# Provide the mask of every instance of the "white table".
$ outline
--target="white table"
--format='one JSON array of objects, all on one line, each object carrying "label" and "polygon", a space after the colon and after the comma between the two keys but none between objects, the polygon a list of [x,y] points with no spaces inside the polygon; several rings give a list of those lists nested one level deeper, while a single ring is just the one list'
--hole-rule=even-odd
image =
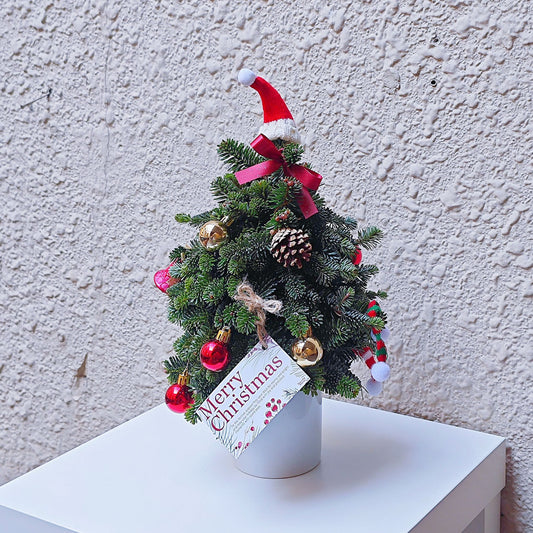
[{"label": "white table", "polygon": [[192,426],[162,405],[94,439],[0,488],[0,527],[0,531],[12,533],[60,533],[66,528],[79,533],[98,533],[239,532],[270,533],[277,532],[336,533],[344,530],[365,533],[495,533],[499,531],[499,496],[505,482],[505,440],[499,437],[377,410],[324,399],[323,415],[324,423],[322,464],[313,471],[297,478],[268,480],[247,476],[233,467],[232,458],[203,425]]}]

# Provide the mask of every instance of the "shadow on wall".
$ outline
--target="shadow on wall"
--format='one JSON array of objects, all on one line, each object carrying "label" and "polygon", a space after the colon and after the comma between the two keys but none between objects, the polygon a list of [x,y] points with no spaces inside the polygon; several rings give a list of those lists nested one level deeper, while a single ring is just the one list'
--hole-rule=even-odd
[{"label": "shadow on wall", "polygon": [[516,508],[523,509],[523,504],[522,499],[516,491],[515,481],[516,477],[516,468],[514,460],[512,456],[512,450],[509,446],[506,450],[506,486],[502,492],[501,509],[501,531],[506,532],[520,532],[520,525],[517,517]]}]

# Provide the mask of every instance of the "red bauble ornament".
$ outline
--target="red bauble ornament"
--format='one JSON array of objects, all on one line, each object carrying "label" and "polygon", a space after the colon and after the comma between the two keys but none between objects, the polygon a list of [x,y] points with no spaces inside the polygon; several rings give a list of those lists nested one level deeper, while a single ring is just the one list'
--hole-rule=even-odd
[{"label": "red bauble ornament", "polygon": [[165,293],[168,289],[179,281],[178,279],[174,278],[170,275],[169,270],[176,262],[172,262],[167,268],[157,271],[154,276],[154,283],[158,289]]},{"label": "red bauble ornament", "polygon": [[361,249],[357,247],[352,255],[351,260],[352,258],[352,263],[357,266],[358,265],[361,263],[362,259],[362,254]]},{"label": "red bauble ornament", "polygon": [[219,372],[225,368],[229,362],[230,358],[230,353],[227,344],[229,342],[230,334],[230,327],[225,327],[219,331],[215,340],[209,341],[202,346],[200,354],[201,363],[207,369],[215,372]]},{"label": "red bauble ornament", "polygon": [[194,404],[194,394],[188,385],[190,378],[188,372],[186,372],[178,377],[178,382],[170,386],[167,390],[165,397],[166,405],[173,411],[179,413],[183,413]]}]

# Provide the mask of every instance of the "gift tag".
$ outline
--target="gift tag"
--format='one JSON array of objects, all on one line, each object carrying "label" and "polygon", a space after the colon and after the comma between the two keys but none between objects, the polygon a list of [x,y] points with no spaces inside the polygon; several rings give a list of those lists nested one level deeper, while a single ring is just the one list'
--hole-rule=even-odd
[{"label": "gift tag", "polygon": [[309,377],[273,339],[266,337],[267,346],[265,350],[259,342],[227,376],[197,410],[201,419],[206,423],[217,439],[221,441],[237,459],[240,455],[292,398],[308,381]]}]

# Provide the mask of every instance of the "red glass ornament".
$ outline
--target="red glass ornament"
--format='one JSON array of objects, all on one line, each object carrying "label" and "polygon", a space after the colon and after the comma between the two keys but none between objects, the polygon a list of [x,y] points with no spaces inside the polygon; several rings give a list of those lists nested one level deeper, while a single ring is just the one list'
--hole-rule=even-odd
[{"label": "red glass ornament", "polygon": [[167,390],[165,397],[166,405],[173,411],[179,413],[183,413],[194,404],[194,396],[192,391],[187,384],[180,384],[179,382],[170,386]]},{"label": "red glass ornament", "polygon": [[200,359],[203,366],[211,371],[218,372],[224,369],[230,361],[230,353],[227,345],[229,342],[231,331],[229,327],[225,327],[218,331],[215,341],[214,339],[204,344],[201,349],[200,355]]},{"label": "red glass ornament", "polygon": [[219,340],[213,340],[206,343],[202,346],[200,356],[202,365],[209,370],[216,372],[223,370],[229,362],[230,354],[228,347],[224,343]]},{"label": "red glass ornament", "polygon": [[360,248],[356,248],[355,252],[352,255],[352,263],[357,266],[358,265],[361,263],[362,259],[362,253]]}]

